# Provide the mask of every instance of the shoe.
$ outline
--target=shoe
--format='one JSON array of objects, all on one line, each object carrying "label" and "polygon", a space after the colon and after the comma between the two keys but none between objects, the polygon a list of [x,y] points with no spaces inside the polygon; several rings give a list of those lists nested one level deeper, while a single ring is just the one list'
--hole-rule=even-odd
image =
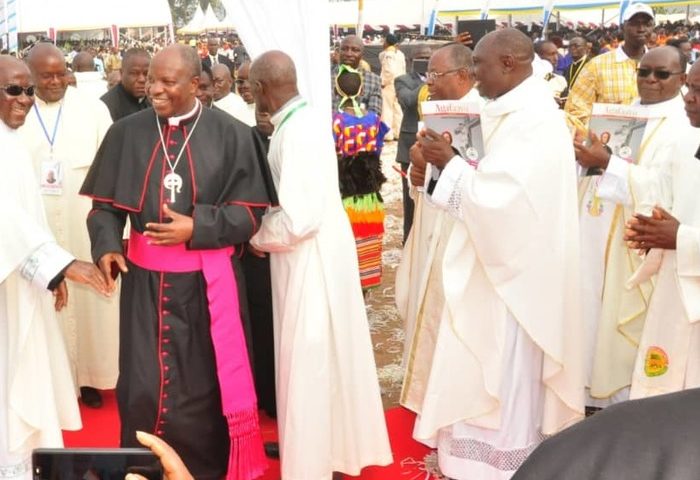
[{"label": "shoe", "polygon": [[83,404],[91,408],[98,408],[102,407],[103,403],[102,398],[100,392],[96,389],[92,387],[80,387],[80,398]]},{"label": "shoe", "polygon": [[265,442],[264,447],[265,453],[268,458],[275,459],[279,459],[280,457],[279,446],[279,442]]}]

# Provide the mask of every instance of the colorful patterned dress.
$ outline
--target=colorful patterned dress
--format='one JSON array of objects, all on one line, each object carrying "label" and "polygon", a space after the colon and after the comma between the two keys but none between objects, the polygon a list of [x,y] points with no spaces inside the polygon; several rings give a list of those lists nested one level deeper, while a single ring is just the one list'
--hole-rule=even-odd
[{"label": "colorful patterned dress", "polygon": [[364,290],[381,284],[382,262],[382,244],[384,229],[384,206],[379,190],[386,179],[381,170],[380,156],[384,138],[389,129],[375,112],[369,112],[361,118],[345,112],[336,112],[333,119],[333,128],[338,158],[339,184],[344,206],[352,226],[357,246],[361,285]]}]

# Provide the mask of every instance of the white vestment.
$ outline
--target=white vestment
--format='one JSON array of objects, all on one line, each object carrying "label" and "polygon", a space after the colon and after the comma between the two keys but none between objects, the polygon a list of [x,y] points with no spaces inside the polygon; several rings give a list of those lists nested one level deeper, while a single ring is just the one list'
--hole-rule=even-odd
[{"label": "white vestment", "polygon": [[[430,372],[438,328],[444,304],[444,295],[442,289],[441,267],[445,246],[455,219],[442,209],[432,204],[429,198],[425,197],[422,189],[412,189],[412,195],[416,204],[413,224],[402,253],[402,258],[396,273],[396,302],[399,314],[404,321],[405,339],[403,362],[405,372],[400,403],[417,414],[421,413],[427,381]],[[458,101],[481,105],[484,103],[477,90],[473,88]]]},{"label": "white vestment", "polygon": [[398,137],[402,121],[403,115],[402,109],[398,102],[394,85],[394,79],[406,73],[406,59],[404,54],[396,46],[390,46],[378,54],[381,67],[382,99],[382,121],[391,129],[387,135],[389,139]]},{"label": "white vestment", "polygon": [[[46,176],[47,170],[46,166],[52,155],[49,139],[56,131],[53,148],[53,162],[59,162],[62,173],[62,190],[60,195],[43,194],[43,200],[50,227],[59,245],[81,258],[91,258],[91,249],[86,224],[86,220],[92,204],[91,199],[77,195],[81,185],[105,134],[112,122],[109,112],[104,103],[69,86],[62,102],[48,104],[37,97],[24,125],[19,131],[30,153],[38,177]],[[118,374],[118,292],[108,298],[97,295],[82,285],[75,285],[71,290],[71,300],[67,308],[59,314],[72,364],[77,385],[106,389],[115,387]]]},{"label": "white vestment", "polygon": [[238,95],[234,93],[230,93],[216,101],[213,102],[214,105],[240,121],[252,127],[256,126],[255,111],[255,104],[248,104]]},{"label": "white vestment", "polygon": [[[648,117],[636,163],[632,165],[613,154],[605,172],[598,181],[597,194],[610,208],[610,223],[604,236],[593,240],[604,243],[597,245],[603,251],[601,256],[592,260],[602,267],[602,281],[597,302],[600,306],[599,318],[593,319],[594,324],[586,326],[595,333],[589,348],[592,363],[590,367],[590,389],[591,403],[597,406],[604,406],[627,398],[637,351],[642,332],[647,305],[653,289],[652,281],[641,282],[630,290],[624,285],[642,261],[639,255],[627,247],[624,241],[624,224],[635,213],[649,214],[656,204],[667,208],[671,205],[670,187],[664,187],[668,182],[671,153],[677,145],[686,143],[693,133],[684,110],[682,98],[678,96],[670,100],[646,106]],[[582,241],[592,241],[583,237]]]},{"label": "white vestment", "polygon": [[0,478],[31,480],[32,476],[30,455],[33,448],[63,446],[61,429],[80,429],[81,425],[68,359],[53,305],[54,300],[47,288],[49,282],[74,258],[56,244],[48,228],[30,159],[16,132],[0,121],[0,167],[3,173],[0,177],[0,201],[4,207],[0,222],[2,234],[0,248]]},{"label": "white vestment", "polygon": [[76,85],[79,90],[94,98],[98,99],[108,91],[108,84],[104,77],[103,73],[95,71],[96,72],[75,72],[74,74],[76,78]]},{"label": "white vestment", "polygon": [[[337,164],[333,142],[326,116],[297,97],[275,113],[271,120],[275,127],[268,158],[280,205],[265,214],[259,231],[250,241],[258,249],[271,252],[271,265],[275,346],[277,405],[283,480],[330,480],[333,470],[356,476],[366,465],[386,465],[392,462],[363,296],[358,282],[359,270],[352,231],[337,191]],[[320,132],[311,137],[308,132]]]},{"label": "white vestment", "polygon": [[460,480],[508,479],[545,435],[553,434],[582,418],[584,378],[580,333],[578,225],[576,215],[576,175],[573,149],[563,115],[552,99],[551,91],[543,80],[531,76],[511,91],[483,106],[481,118],[487,153],[475,170],[457,156],[443,169],[431,200],[456,218],[446,246],[441,268],[445,301],[425,401],[413,435],[426,443],[437,439],[440,468],[446,476]]},{"label": "white vestment", "polygon": [[686,133],[686,142],[679,141],[667,160],[670,167],[672,206],[671,213],[681,224],[677,233],[676,250],[653,249],[647,255],[641,267],[635,274],[630,286],[643,282],[656,273],[656,283],[649,305],[632,377],[631,397],[638,398],[668,393],[681,390],[700,387],[700,213],[697,200],[697,193],[700,182],[700,160],[696,157],[700,140],[700,128]]}]

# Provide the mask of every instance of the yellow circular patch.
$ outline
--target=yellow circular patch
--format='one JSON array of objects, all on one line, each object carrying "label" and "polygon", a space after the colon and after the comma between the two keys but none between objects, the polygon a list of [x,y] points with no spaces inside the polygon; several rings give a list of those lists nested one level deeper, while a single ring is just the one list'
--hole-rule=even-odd
[{"label": "yellow circular patch", "polygon": [[664,350],[659,347],[653,346],[648,348],[645,359],[645,368],[644,366],[645,374],[649,377],[654,377],[663,375],[667,372],[669,363],[668,356]]}]

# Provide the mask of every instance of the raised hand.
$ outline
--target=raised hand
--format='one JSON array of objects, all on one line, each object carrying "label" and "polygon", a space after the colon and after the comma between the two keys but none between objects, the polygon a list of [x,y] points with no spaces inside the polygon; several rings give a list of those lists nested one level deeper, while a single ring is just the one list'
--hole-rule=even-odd
[{"label": "raised hand", "polygon": [[[136,437],[140,443],[151,450],[159,459],[163,467],[165,480],[193,480],[193,477],[184,464],[179,456],[171,446],[157,436],[143,432],[137,430]],[[135,474],[128,474],[124,480],[147,480],[143,476]]]}]

